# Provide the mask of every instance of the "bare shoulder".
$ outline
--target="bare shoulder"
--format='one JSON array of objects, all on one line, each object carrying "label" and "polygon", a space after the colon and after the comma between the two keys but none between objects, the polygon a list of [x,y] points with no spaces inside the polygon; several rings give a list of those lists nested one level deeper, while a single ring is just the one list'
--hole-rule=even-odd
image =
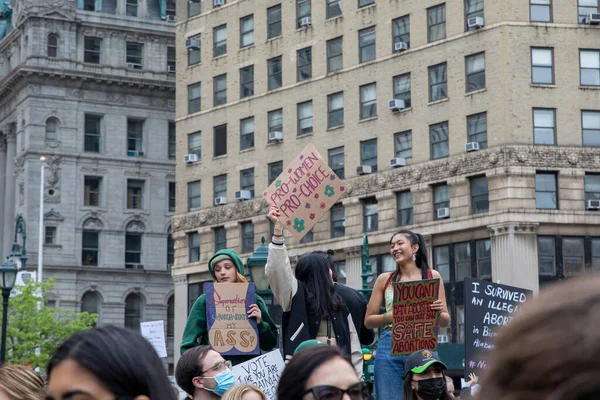
[{"label": "bare shoulder", "polygon": [[393,273],[394,272],[383,272],[385,273],[381,273],[377,278],[375,285],[380,286],[384,286],[387,281]]},{"label": "bare shoulder", "polygon": [[431,269],[432,276],[433,278],[442,279],[441,275],[437,270],[433,269]]}]

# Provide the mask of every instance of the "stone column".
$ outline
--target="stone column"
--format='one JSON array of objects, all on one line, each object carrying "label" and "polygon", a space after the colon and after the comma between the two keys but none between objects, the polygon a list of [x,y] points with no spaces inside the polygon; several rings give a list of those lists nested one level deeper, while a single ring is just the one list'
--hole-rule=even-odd
[{"label": "stone column", "polygon": [[492,278],[494,282],[532,290],[536,293],[539,291],[539,284],[537,236],[538,223],[518,222],[507,222],[488,226],[491,240]]},{"label": "stone column", "polygon": [[357,289],[362,288],[362,260],[361,256],[362,252],[362,246],[356,246],[345,249],[345,257],[346,279],[346,284],[351,287]]},{"label": "stone column", "polygon": [[12,243],[12,239],[14,235],[15,208],[16,186],[16,178],[14,174],[14,161],[16,154],[16,138],[13,130],[7,137],[7,147],[5,165],[5,177],[4,206],[3,210],[4,216],[4,222],[3,237],[6,238],[3,242],[2,254],[5,256],[9,256]]},{"label": "stone column", "polygon": [[188,300],[188,282],[187,275],[174,275],[173,277],[174,283],[175,305],[175,316],[174,337],[173,348],[174,346],[173,357],[173,362],[175,366],[180,358],[180,348],[183,332],[186,324],[188,312],[187,308]]},{"label": "stone column", "polygon": [[[5,188],[6,160],[6,143],[3,136],[0,136],[0,193],[6,193]],[[0,195],[0,232],[5,232],[3,231],[4,225],[4,202],[5,204],[4,196]],[[0,262],[2,258],[8,255],[3,253],[4,247],[4,242],[9,240],[4,240],[4,236],[3,233],[0,237],[0,252],[3,252],[0,255]]]}]

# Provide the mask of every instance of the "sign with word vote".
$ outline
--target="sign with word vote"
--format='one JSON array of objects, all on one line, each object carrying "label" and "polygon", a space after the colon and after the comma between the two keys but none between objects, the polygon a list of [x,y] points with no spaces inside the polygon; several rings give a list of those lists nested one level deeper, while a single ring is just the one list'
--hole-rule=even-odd
[{"label": "sign with word vote", "polygon": [[259,387],[263,392],[268,400],[277,400],[277,389],[279,381],[285,365],[282,355],[279,348],[270,352],[240,364],[234,366],[232,369],[236,378],[236,384],[252,384]]}]

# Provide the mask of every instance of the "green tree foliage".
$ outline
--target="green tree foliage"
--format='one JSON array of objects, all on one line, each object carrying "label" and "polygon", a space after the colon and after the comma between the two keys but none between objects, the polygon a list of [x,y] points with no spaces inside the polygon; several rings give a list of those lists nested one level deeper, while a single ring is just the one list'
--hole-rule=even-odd
[{"label": "green tree foliage", "polygon": [[[40,367],[44,371],[55,348],[73,334],[79,331],[91,330],[97,321],[97,315],[84,312],[78,312],[47,307],[48,295],[54,287],[54,278],[46,282],[40,283],[30,280],[23,286],[16,286],[13,290],[9,303],[7,334],[7,362],[17,364],[30,364],[32,368]],[[40,304],[40,294],[44,302]]]}]

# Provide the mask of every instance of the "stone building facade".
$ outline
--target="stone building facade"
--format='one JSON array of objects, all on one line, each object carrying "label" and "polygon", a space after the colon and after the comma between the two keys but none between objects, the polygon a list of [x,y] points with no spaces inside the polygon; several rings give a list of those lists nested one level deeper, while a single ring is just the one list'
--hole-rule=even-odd
[{"label": "stone building facade", "polygon": [[[270,227],[265,217],[267,205],[260,194],[307,143],[313,142],[332,168],[347,181],[348,191],[300,244],[286,237],[292,259],[312,250],[335,249],[340,277],[353,287],[361,287],[361,249],[363,233],[368,233],[373,275],[396,268],[389,255],[389,237],[401,226],[423,234],[428,245],[430,265],[443,275],[452,318],[451,327],[439,333],[452,343],[464,342],[463,279],[470,276],[537,290],[546,282],[600,270],[600,150],[600,30],[589,14],[598,13],[598,3],[570,1],[384,1],[375,0],[311,2],[307,0],[233,1],[226,4],[211,0],[198,3],[178,2],[178,15],[187,15],[177,26],[178,83],[177,114],[177,205],[174,219],[176,336],[180,336],[188,308],[200,291],[201,282],[209,279],[206,262],[215,249],[225,245],[248,256],[263,236],[269,238]],[[249,200],[235,201],[235,192],[245,190],[257,193]],[[198,154],[190,160],[184,161],[184,154]]]},{"label": "stone building facade", "polygon": [[0,250],[4,257],[10,253],[16,215],[22,214],[27,221],[28,269],[36,270],[37,261],[41,156],[46,157],[44,187],[44,278],[57,278],[51,303],[60,308],[98,312],[100,324],[114,324],[139,329],[139,322],[164,319],[168,337],[169,358],[164,363],[173,365],[174,288],[171,275],[172,247],[170,220],[174,213],[175,163],[175,24],[161,18],[159,0],[116,2],[55,0],[47,2],[20,0],[13,3],[12,27],[0,41],[0,227]]}]

